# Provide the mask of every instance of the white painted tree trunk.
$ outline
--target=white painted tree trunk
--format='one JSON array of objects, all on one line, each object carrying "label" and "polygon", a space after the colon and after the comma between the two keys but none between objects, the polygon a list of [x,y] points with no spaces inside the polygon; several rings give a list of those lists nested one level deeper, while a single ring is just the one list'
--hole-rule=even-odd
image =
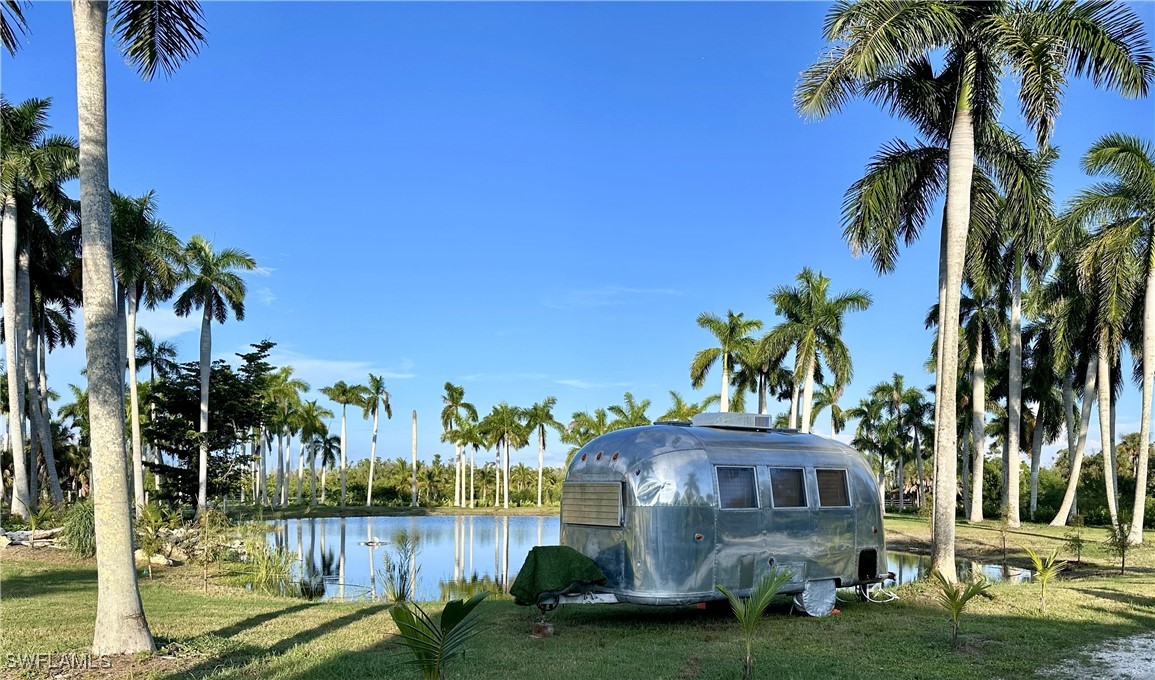
[{"label": "white painted tree trunk", "polygon": [[143,457],[137,377],[136,358],[132,341],[136,333],[137,305],[136,286],[129,286],[129,297],[126,313],[126,323],[125,332],[128,339],[129,347],[127,352],[129,395],[130,399],[129,414],[131,425],[131,434],[133,485],[137,516],[141,513],[145,504],[144,487]]},{"label": "white painted tree trunk", "polygon": [[1080,414],[1079,426],[1076,444],[1073,450],[1068,482],[1060,508],[1050,525],[1056,527],[1065,526],[1072,515],[1083,460],[1092,408],[1095,399],[1097,378],[1096,377],[1098,361],[1096,355],[1092,354],[1088,361],[1084,382],[1083,398]]},{"label": "white painted tree trunk", "polygon": [[957,455],[956,409],[957,399],[956,391],[959,336],[959,311],[963,268],[970,217],[970,197],[974,164],[974,145],[973,124],[969,103],[969,92],[964,85],[964,91],[959,94],[949,146],[947,192],[944,223],[946,251],[945,268],[941,280],[939,330],[941,337],[941,371],[936,374],[937,421],[934,450],[936,458],[932,540],[931,571],[937,571],[951,583],[957,580],[955,561],[955,516],[957,489],[956,459]]},{"label": "white painted tree trunk", "polygon": [[475,508],[475,461],[476,449],[474,448],[470,454],[470,493],[469,508]]},{"label": "white painted tree trunk", "polygon": [[22,337],[17,299],[17,204],[14,196],[5,196],[2,224],[2,244],[3,290],[6,366],[8,370],[9,439],[13,456],[13,484],[11,513],[25,519],[29,517],[33,501],[29,496],[29,472],[23,431],[24,409],[23,362],[24,358],[18,348],[17,339]]},{"label": "white painted tree trunk", "polygon": [[788,429],[797,429],[798,415],[799,385],[796,378],[792,382],[790,407],[788,414]]},{"label": "white painted tree trunk", "polygon": [[302,502],[303,492],[303,481],[305,453],[305,443],[303,433],[299,435],[298,448],[298,473],[296,493],[294,503],[299,504]]},{"label": "white painted tree trunk", "polygon": [[415,409],[412,413],[412,479],[411,506],[415,508],[418,504],[417,497],[417,413]]},{"label": "white painted tree trunk", "polygon": [[346,508],[346,468],[347,464],[346,443],[346,404],[342,404],[342,414],[340,440],[340,453],[341,459],[340,463],[341,467],[340,471],[341,507]]},{"label": "white painted tree trunk", "polygon": [[503,505],[506,510],[509,506],[509,496],[510,482],[509,478],[510,472],[510,444],[508,436],[504,443],[503,476]]},{"label": "white painted tree trunk", "polygon": [[545,433],[544,428],[539,429],[539,452],[538,469],[537,492],[537,506],[541,508],[542,504],[543,477],[544,463]]},{"label": "white painted tree trunk", "polygon": [[373,414],[373,427],[371,443],[370,461],[368,483],[366,502],[366,507],[371,507],[374,480],[375,464],[375,454],[378,434],[379,416],[378,409],[375,408]]},{"label": "white painted tree trunk", "polygon": [[1099,335],[1098,370],[1097,385],[1099,405],[1099,416],[1105,483],[1106,499],[1111,526],[1116,526],[1118,522],[1118,513],[1116,492],[1112,482],[1114,475],[1115,463],[1110,411],[1113,399],[1110,388],[1110,359],[1111,355],[1107,331],[1103,328]]},{"label": "white painted tree trunk", "polygon": [[805,379],[800,410],[801,412],[801,418],[800,429],[802,433],[809,433],[811,428],[812,417],[814,378],[816,359],[816,355],[811,355],[806,359]]},{"label": "white painted tree trunk", "polygon": [[1155,379],[1155,328],[1152,327],[1155,322],[1155,235],[1148,234],[1149,251],[1147,259],[1147,271],[1144,298],[1142,347],[1144,368],[1141,387],[1142,393],[1140,431],[1140,446],[1135,468],[1136,489],[1132,511],[1132,523],[1129,534],[1129,542],[1140,545],[1143,541],[1143,520],[1145,511],[1151,435],[1150,423],[1151,419],[1153,383]]},{"label": "white painted tree trunk", "polygon": [[87,369],[98,588],[93,651],[94,655],[151,652],[155,647],[145,617],[137,586],[124,438],[124,407],[120,389],[122,370],[115,362],[121,327],[116,324],[112,260],[104,56],[108,4],[102,2],[72,0],[76,50],[79,139],[79,170],[82,213],[84,337]]},{"label": "white painted tree trunk", "polygon": [[462,507],[461,484],[460,451],[460,447],[458,443],[454,441],[454,507]]},{"label": "white painted tree trunk", "polygon": [[275,489],[276,503],[283,507],[285,503],[286,496],[285,489],[287,481],[284,474],[285,466],[285,459],[283,429],[278,425],[277,434],[277,464],[275,482]]},{"label": "white painted tree trunk", "polygon": [[1004,501],[1005,508],[1008,513],[1008,523],[1011,528],[1020,527],[1020,439],[1022,396],[1022,348],[1021,317],[1022,295],[1021,278],[1022,274],[1021,255],[1016,254],[1014,268],[1011,279],[1012,291],[1009,343],[1009,377],[1007,407],[1008,425],[1006,455],[1004,459],[1005,488]]},{"label": "white painted tree trunk", "polygon": [[[916,505],[921,508],[924,501],[924,469],[921,448],[921,437],[916,433],[914,437],[914,454],[916,462],[916,472],[918,484],[916,496]],[[966,485],[964,479],[964,489]]]},{"label": "white painted tree trunk", "polygon": [[[204,512],[207,508],[208,463],[207,435],[209,426],[209,384],[211,372],[211,327],[212,317],[210,300],[205,300],[202,317],[199,353],[200,397],[199,431],[202,437],[198,452],[198,484],[197,511],[198,515]],[[260,482],[263,493],[265,481],[262,477]]]}]

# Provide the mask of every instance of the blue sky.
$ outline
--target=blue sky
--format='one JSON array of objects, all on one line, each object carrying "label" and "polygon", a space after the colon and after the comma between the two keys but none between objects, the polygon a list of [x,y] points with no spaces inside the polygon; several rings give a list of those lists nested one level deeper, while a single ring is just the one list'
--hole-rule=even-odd
[{"label": "blue sky", "polygon": [[[694,322],[699,313],[736,310],[774,325],[768,293],[809,265],[833,278],[833,290],[865,288],[875,297],[872,308],[845,320],[856,373],[842,406],[854,405],[872,385],[898,371],[916,386],[934,382],[922,368],[931,339],[921,323],[936,291],[938,228],[929,224],[921,241],[903,253],[896,273],[879,278],[868,261],[853,259],[840,234],[839,211],[843,194],[883,142],[912,132],[866,102],[855,102],[824,122],[804,122],[791,107],[796,76],[819,55],[825,3],[212,3],[204,4],[210,44],[170,79],[143,82],[109,50],[110,183],[124,194],[156,190],[162,217],[184,238],[196,233],[252,253],[262,268],[250,277],[247,316],[213,328],[214,356],[228,358],[266,336],[279,344],[273,358],[317,387],[383,373],[393,397],[394,419],[382,426],[378,456],[410,456],[409,412],[418,410],[420,458],[453,452],[439,441],[442,385],[452,380],[483,413],[502,400],[520,407],[556,395],[558,418],[620,402],[625,391],[651,401],[653,418],[668,408],[671,388],[697,400],[718,389],[715,375],[698,394],[689,387],[688,362],[713,339]],[[52,96],[54,131],[76,135],[75,69],[69,4],[40,2],[27,11],[32,32],[15,58],[2,55],[2,88],[8,100]],[[1062,152],[1053,183],[1061,201],[1086,183],[1077,159],[1096,137],[1113,130],[1155,137],[1153,99],[1130,101],[1073,81],[1053,140]],[[177,319],[167,309],[142,314],[142,326],[178,344],[182,360],[196,359],[199,319]],[[49,358],[50,383],[60,392],[81,379],[83,352],[72,348]],[[370,425],[350,413],[350,456],[367,456]],[[1119,407],[1119,434],[1137,429],[1138,400],[1131,385]],[[546,462],[560,465],[568,448],[550,437]],[[1155,3],[1135,6],[1155,34]],[[536,446],[514,455],[514,462],[536,463]],[[1004,120],[1022,130],[1017,110],[1009,105]]]}]

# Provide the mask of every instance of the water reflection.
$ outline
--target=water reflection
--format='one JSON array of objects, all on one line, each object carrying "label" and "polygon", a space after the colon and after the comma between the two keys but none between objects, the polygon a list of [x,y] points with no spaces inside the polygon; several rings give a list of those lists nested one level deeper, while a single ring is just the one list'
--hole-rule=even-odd
[{"label": "water reflection", "polygon": [[296,536],[295,550],[303,594],[330,599],[384,598],[389,596],[385,573],[385,555],[396,561],[398,541],[406,536],[413,539],[417,551],[407,573],[417,600],[428,601],[470,596],[481,591],[506,592],[531,548],[537,545],[557,545],[559,538],[559,520],[557,516],[442,516],[438,517],[387,517],[311,518],[270,522],[269,545],[284,547],[289,536]]},{"label": "water reflection", "polygon": [[[996,564],[987,564],[959,558],[956,562],[956,568],[959,578],[963,580],[985,576],[987,580],[996,582],[1021,583],[1030,581],[1033,576],[1033,571],[1012,566]],[[887,551],[887,569],[896,575],[896,580],[899,585],[930,577],[930,556],[894,551]]]}]

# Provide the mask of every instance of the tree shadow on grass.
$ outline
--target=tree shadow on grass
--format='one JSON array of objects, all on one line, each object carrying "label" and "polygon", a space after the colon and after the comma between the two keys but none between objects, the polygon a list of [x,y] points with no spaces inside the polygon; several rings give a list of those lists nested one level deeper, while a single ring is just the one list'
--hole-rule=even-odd
[{"label": "tree shadow on grass", "polygon": [[0,592],[5,600],[92,591],[96,582],[96,573],[94,569],[48,569],[14,574],[6,569],[0,584]]},{"label": "tree shadow on grass", "polygon": [[[388,609],[391,605],[381,604],[360,608],[345,615],[322,623],[312,628],[300,631],[267,646],[240,643],[230,644],[229,637],[262,624],[283,615],[295,613],[306,608],[327,606],[323,604],[301,604],[283,609],[257,615],[198,638],[212,641],[225,640],[223,648],[196,665],[170,677],[199,678],[211,673],[216,673],[242,667],[257,657],[273,657],[281,655],[299,645],[306,645],[327,634],[335,633],[352,624]],[[182,645],[188,648],[195,648],[199,645],[196,638]]]},{"label": "tree shadow on grass", "polygon": [[1155,608],[1155,596],[1137,595],[1123,592],[1100,588],[1075,588],[1076,591],[1084,594],[1138,607],[1149,608]]}]

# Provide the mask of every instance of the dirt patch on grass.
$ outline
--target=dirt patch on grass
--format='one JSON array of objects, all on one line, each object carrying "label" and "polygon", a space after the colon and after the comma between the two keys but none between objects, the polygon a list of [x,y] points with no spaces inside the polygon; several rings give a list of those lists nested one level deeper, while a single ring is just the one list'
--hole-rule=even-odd
[{"label": "dirt patch on grass", "polygon": [[1138,680],[1155,679],[1155,632],[1151,632],[1108,641],[1084,651],[1085,657],[1066,661],[1060,664],[1037,671],[1036,675],[1051,678],[1080,678],[1103,677]]},{"label": "dirt patch on grass", "polygon": [[10,545],[0,550],[0,563],[7,562],[33,562],[60,565],[85,565],[95,567],[95,558],[80,558],[75,556],[67,550],[59,547],[41,546],[34,548],[24,545]]}]

